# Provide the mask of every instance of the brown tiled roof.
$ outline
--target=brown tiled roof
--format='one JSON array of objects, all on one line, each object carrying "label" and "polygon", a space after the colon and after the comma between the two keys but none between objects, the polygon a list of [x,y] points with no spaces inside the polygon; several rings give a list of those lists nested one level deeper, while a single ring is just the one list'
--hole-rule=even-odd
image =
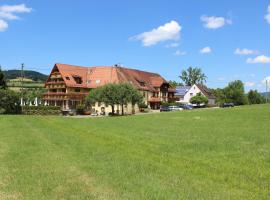
[{"label": "brown tiled roof", "polygon": [[[62,64],[57,64],[53,67],[58,69],[68,87],[94,88],[104,85],[108,83],[124,83],[124,82],[133,84],[137,88],[141,90],[145,90],[154,91],[156,87],[160,87],[163,84],[168,82],[162,77],[159,74],[147,72],[139,70],[121,67],[116,66],[86,67],[77,66]],[[77,84],[73,77],[82,77],[82,84]],[[68,81],[67,76],[69,79]]]},{"label": "brown tiled roof", "polygon": [[209,98],[214,99],[216,98],[210,89],[209,89],[205,86],[201,84],[196,84],[196,85],[205,96]]}]

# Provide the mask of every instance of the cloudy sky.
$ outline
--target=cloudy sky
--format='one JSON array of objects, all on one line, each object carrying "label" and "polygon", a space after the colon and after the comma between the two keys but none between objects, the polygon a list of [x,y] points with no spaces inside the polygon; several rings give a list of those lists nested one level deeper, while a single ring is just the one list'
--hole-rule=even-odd
[{"label": "cloudy sky", "polygon": [[181,70],[191,66],[201,67],[208,77],[207,86],[212,87],[224,87],[229,81],[240,79],[245,83],[247,89],[257,89],[265,92],[265,80],[270,78],[270,0],[223,0],[218,1],[208,0],[132,0],[78,0],[74,1],[58,0],[48,0],[44,1],[30,0],[19,1],[15,0],[0,0],[0,63],[4,69],[18,69],[23,61],[27,69],[37,70],[44,73],[48,73],[55,62],[86,66],[92,66],[111,65],[120,63],[125,66],[159,73],[169,80],[177,80]]}]

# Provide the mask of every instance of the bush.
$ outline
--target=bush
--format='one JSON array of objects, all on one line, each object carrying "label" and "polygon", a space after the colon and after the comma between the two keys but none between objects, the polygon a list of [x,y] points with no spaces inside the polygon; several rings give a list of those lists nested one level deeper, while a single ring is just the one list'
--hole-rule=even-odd
[{"label": "bush", "polygon": [[76,113],[79,115],[83,115],[84,114],[85,106],[83,105],[77,105],[76,108]]},{"label": "bush", "polygon": [[60,107],[56,106],[25,106],[21,109],[23,110],[22,113],[28,115],[59,115],[60,113]]},{"label": "bush", "polygon": [[257,90],[250,90],[247,95],[249,104],[261,104],[266,102],[265,96],[264,98]]},{"label": "bush", "polygon": [[208,102],[208,98],[204,96],[200,93],[198,93],[198,94],[190,99],[190,103],[195,104],[199,106],[202,104],[205,104],[205,106]]},{"label": "bush", "polygon": [[0,114],[17,114],[21,113],[20,100],[18,93],[15,92],[10,90],[6,90],[0,89]]}]

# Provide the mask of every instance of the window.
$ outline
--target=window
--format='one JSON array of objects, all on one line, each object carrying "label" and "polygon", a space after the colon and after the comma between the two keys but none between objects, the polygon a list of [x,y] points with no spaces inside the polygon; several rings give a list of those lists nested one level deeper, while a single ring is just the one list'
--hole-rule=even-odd
[{"label": "window", "polygon": [[73,76],[74,81],[75,79],[76,84],[82,84],[82,78],[78,76]]},{"label": "window", "polygon": [[66,80],[70,80],[70,78],[68,77],[66,77]]},{"label": "window", "polygon": [[143,82],[139,82],[140,86],[145,87],[145,83]]},{"label": "window", "polygon": [[75,92],[80,92],[80,90],[81,89],[77,88],[76,87]]},{"label": "window", "polygon": [[191,98],[193,95],[193,93],[190,93]]},{"label": "window", "polygon": [[143,93],[143,97],[146,97],[146,93],[144,91]]}]

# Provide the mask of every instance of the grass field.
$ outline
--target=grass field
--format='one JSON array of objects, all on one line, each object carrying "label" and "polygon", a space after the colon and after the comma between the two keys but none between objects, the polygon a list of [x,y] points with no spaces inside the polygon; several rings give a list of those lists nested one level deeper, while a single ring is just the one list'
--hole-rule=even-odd
[{"label": "grass field", "polygon": [[258,105],[227,109],[210,109],[125,117],[84,119],[60,117],[8,116],[0,116],[0,199],[39,199],[153,199],[246,199],[270,199],[270,105]]}]

